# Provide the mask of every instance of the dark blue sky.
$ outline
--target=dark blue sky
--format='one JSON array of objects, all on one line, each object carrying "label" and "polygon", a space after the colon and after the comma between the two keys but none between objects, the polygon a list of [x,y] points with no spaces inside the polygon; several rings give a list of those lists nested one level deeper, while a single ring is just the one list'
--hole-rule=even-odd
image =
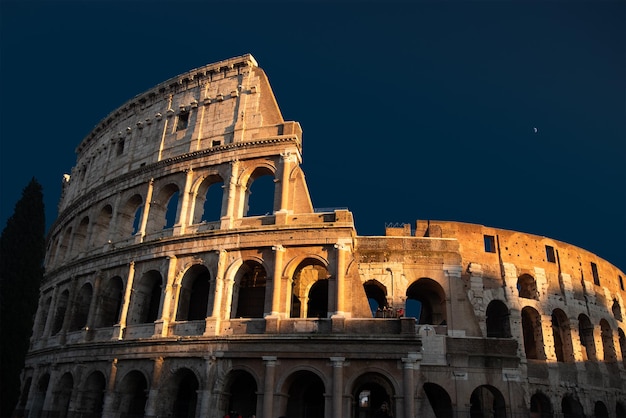
[{"label": "dark blue sky", "polygon": [[360,235],[383,235],[385,223],[414,223],[418,219],[456,220],[533,233],[578,245],[626,270],[626,1],[564,2],[462,1],[313,3],[309,2],[109,2],[5,1],[0,2],[0,141],[1,226],[5,225],[22,190],[34,175],[44,186],[48,226],[56,216],[62,174],[70,171],[75,162],[75,148],[96,124],[118,106],[160,82],[197,67],[250,52],[267,73],[285,119],[299,121],[303,129],[303,166],[315,207],[346,206],[352,211]]}]

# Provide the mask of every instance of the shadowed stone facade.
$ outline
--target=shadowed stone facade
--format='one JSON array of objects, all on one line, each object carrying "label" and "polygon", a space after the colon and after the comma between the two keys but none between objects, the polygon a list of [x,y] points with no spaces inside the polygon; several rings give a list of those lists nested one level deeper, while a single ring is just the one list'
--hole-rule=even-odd
[{"label": "shadowed stone facade", "polygon": [[549,238],[461,222],[427,221],[387,228],[385,236],[359,237],[348,209],[314,209],[301,166],[302,130],[297,122],[284,121],[266,76],[250,54],[198,68],[167,81],[134,98],[103,119],[78,146],[76,167],[65,177],[58,218],[50,229],[43,284],[16,417],[221,417],[233,408],[245,417],[372,418],[382,403],[387,403],[396,418],[504,417],[623,417],[626,413],[624,272],[589,251]]}]

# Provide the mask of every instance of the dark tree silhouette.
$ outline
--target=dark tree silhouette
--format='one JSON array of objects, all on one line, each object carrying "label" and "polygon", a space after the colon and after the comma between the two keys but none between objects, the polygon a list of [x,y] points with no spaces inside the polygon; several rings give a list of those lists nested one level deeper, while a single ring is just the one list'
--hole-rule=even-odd
[{"label": "dark tree silhouette", "polygon": [[22,196],[15,206],[13,215],[9,218],[0,238],[0,367],[2,375],[0,379],[0,417],[10,417],[17,403],[20,392],[20,375],[28,349],[38,302],[39,289],[43,276],[43,265],[45,250],[45,219],[42,187],[34,177],[23,190]]}]

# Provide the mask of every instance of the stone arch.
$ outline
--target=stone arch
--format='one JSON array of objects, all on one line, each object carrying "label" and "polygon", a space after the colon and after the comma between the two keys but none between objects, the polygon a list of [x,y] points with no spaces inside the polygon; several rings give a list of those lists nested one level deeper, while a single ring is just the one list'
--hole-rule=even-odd
[{"label": "stone arch", "polygon": [[126,239],[136,234],[139,230],[141,223],[144,201],[140,194],[134,194],[119,208],[116,221],[117,225],[117,236],[119,240]]},{"label": "stone arch", "polygon": [[160,188],[158,192],[153,196],[153,200],[150,204],[150,213],[148,217],[148,223],[146,227],[146,233],[154,233],[174,226],[178,220],[180,209],[179,195],[181,190],[177,184],[172,182]]},{"label": "stone arch", "polygon": [[281,390],[282,394],[287,397],[284,411],[279,411],[278,415],[298,417],[305,416],[312,418],[324,418],[326,396],[325,398],[326,389],[324,381],[322,377],[313,371],[305,369],[300,369],[289,374],[283,383]]},{"label": "stone arch", "polygon": [[99,371],[93,371],[87,378],[82,386],[82,395],[80,399],[80,410],[86,415],[91,417],[98,418],[102,416],[104,399],[104,395],[106,388],[106,379],[103,373]]},{"label": "stone arch", "polygon": [[[423,390],[434,415],[435,418],[453,418],[454,416],[451,399],[447,391],[442,387],[434,383],[429,382],[425,382],[423,386]],[[427,416],[432,414],[425,414]]]},{"label": "stone arch", "polygon": [[543,336],[541,320],[541,316],[537,310],[531,307],[527,306],[522,309],[521,315],[522,317],[522,326],[524,346],[526,357],[527,359],[540,360],[545,360],[546,358],[544,350]]},{"label": "stone arch", "polygon": [[497,418],[506,418],[506,406],[504,397],[500,391],[496,387],[489,385],[482,385],[475,388],[470,397],[470,418],[477,418],[488,417]]},{"label": "stone arch", "polygon": [[510,321],[510,313],[506,304],[500,300],[492,300],[488,305],[486,311],[486,318],[487,338],[511,338]]},{"label": "stone arch", "polygon": [[221,417],[231,411],[235,411],[242,416],[246,417],[257,413],[257,399],[258,383],[253,374],[246,370],[240,369],[236,369],[229,372],[225,378],[224,383],[223,391],[220,396],[219,408],[221,408]]},{"label": "stone arch", "polygon": [[64,260],[69,256],[72,233],[73,230],[71,226],[67,227],[62,235],[57,252],[57,257],[55,261],[60,262]]},{"label": "stone arch", "polygon": [[353,402],[352,409],[354,411],[353,418],[374,418],[384,403],[390,411],[392,416],[396,415],[394,400],[396,396],[396,389],[390,379],[383,374],[373,371],[365,371],[356,378],[350,387]]},{"label": "stone arch", "polygon": [[113,210],[111,205],[107,204],[100,211],[93,224],[91,236],[92,246],[96,248],[104,246],[108,240],[109,230],[111,223],[113,215]]},{"label": "stone arch", "polygon": [[447,325],[446,302],[446,295],[444,290],[439,283],[432,279],[423,277],[412,283],[407,289],[406,296],[405,315],[409,317],[416,317],[418,324]]},{"label": "stone arch", "polygon": [[201,179],[200,183],[195,188],[193,207],[193,212],[192,223],[196,224],[203,222],[218,221],[221,217],[225,215],[224,206],[225,199],[224,192],[224,179],[218,174],[211,174]]},{"label": "stone arch", "polygon": [[39,379],[36,386],[34,391],[31,409],[31,416],[37,417],[41,416],[46,399],[48,388],[50,381],[50,374],[46,371]]},{"label": "stone arch", "polygon": [[600,401],[596,401],[594,405],[594,418],[609,418],[609,415],[608,410],[604,402]]},{"label": "stone arch", "polygon": [[133,287],[134,291],[131,298],[128,318],[127,322],[129,325],[136,324],[150,323],[156,321],[158,317],[160,309],[162,288],[163,283],[161,273],[155,270],[150,270],[142,275]]},{"label": "stone arch", "polygon": [[613,299],[612,310],[613,315],[616,320],[620,321],[624,320],[622,318],[621,307],[619,302],[617,298]]},{"label": "stone arch", "polygon": [[[307,257],[302,260],[294,271],[292,278],[291,301],[290,317],[295,318],[318,317],[326,317],[328,312],[328,280],[330,274],[325,263],[318,258],[312,257]],[[325,281],[317,285],[313,290],[314,284]],[[313,295],[313,301],[310,300]]]},{"label": "stone arch", "polygon": [[[266,214],[272,214],[276,209],[276,195],[275,168],[268,164],[262,164],[247,171],[240,179],[242,185],[245,185],[244,189],[243,204],[241,217],[256,216]],[[257,196],[253,196],[253,191],[257,193]],[[271,193],[271,198],[268,194]]]},{"label": "stone arch", "polygon": [[553,409],[549,398],[543,393],[538,391],[531,396],[530,403],[530,418],[553,418]]},{"label": "stone arch", "polygon": [[93,290],[91,283],[85,283],[80,289],[77,294],[74,303],[72,318],[70,324],[69,331],[76,331],[81,329],[87,325],[88,316],[92,300]]},{"label": "stone arch", "polygon": [[558,362],[574,362],[574,353],[571,335],[571,328],[569,319],[563,310],[556,308],[558,309],[553,310],[551,320],[554,343],[554,347],[556,358]]},{"label": "stone arch", "polygon": [[119,412],[128,416],[134,416],[143,417],[145,414],[145,410],[148,394],[148,381],[145,375],[140,371],[136,370],[132,370],[125,375],[120,382],[116,391],[119,403],[118,410]]},{"label": "stone arch", "polygon": [[580,342],[584,350],[581,350],[583,355],[583,360],[597,361],[597,356],[594,335],[594,327],[590,320],[588,316],[584,314],[580,314],[578,317]]},{"label": "stone arch", "polygon": [[367,297],[372,316],[381,317],[383,309],[388,307],[387,296],[387,289],[383,284],[376,280],[372,279],[367,281],[363,284],[364,290]]},{"label": "stone arch", "polygon": [[111,327],[119,322],[121,309],[122,309],[124,285],[121,277],[116,276],[111,278],[103,280],[101,287],[100,295],[98,299],[99,305],[96,312],[96,317],[94,321],[94,325],[96,328]]},{"label": "stone arch", "polygon": [[232,299],[231,318],[263,318],[265,310],[265,298],[267,279],[267,271],[261,260],[248,259],[241,264],[235,276]]},{"label": "stone arch", "polygon": [[49,293],[43,295],[44,301],[41,310],[37,313],[39,320],[37,323],[37,328],[35,332],[34,330],[34,335],[38,337],[42,336],[45,330],[45,326],[48,318],[51,314],[51,309],[52,297]]},{"label": "stone arch", "polygon": [[533,299],[537,300],[539,299],[539,295],[535,278],[529,274],[523,274],[518,277],[517,286],[519,298]]},{"label": "stone arch", "polygon": [[603,318],[600,321],[601,336],[603,348],[605,362],[617,362],[616,352],[614,344],[613,333],[612,329],[607,320]]},{"label": "stone arch", "polygon": [[74,388],[74,379],[70,372],[66,372],[61,377],[55,387],[53,405],[53,409],[58,416],[63,418],[68,416],[70,402]]},{"label": "stone arch", "polygon": [[52,327],[51,331],[51,335],[55,335],[59,333],[62,329],[65,317],[69,302],[69,290],[65,289],[67,290],[62,291],[57,300],[56,305],[55,315],[53,319]]},{"label": "stone arch", "polygon": [[198,407],[198,391],[200,387],[200,381],[194,372],[188,368],[184,367],[175,371],[160,389],[164,403],[163,410],[164,416],[168,416],[182,418],[195,418]]},{"label": "stone arch", "polygon": [[622,359],[622,363],[626,365],[626,336],[624,332],[621,328],[618,328],[618,331],[619,343]]},{"label": "stone arch", "polygon": [[88,216],[84,216],[81,220],[74,232],[72,240],[72,248],[71,252],[72,256],[76,257],[79,253],[84,251],[88,249],[88,239],[87,241],[89,225],[90,220]]},{"label": "stone arch", "polygon": [[577,398],[570,394],[566,394],[562,399],[561,406],[563,418],[584,418],[585,416],[583,408],[581,404]]},{"label": "stone arch", "polygon": [[176,318],[177,321],[187,321],[202,320],[207,317],[208,311],[208,305],[210,290],[210,284],[211,276],[206,266],[200,264],[196,264],[187,269],[182,279],[179,292],[178,307]]}]

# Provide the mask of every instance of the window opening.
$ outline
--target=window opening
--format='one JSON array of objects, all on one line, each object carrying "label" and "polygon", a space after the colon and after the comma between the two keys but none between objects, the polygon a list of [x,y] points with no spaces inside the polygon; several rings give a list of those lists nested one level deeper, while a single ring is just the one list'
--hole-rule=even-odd
[{"label": "window opening", "polygon": [[591,262],[591,267],[593,276],[594,284],[596,285],[600,285],[599,276],[597,268],[597,266],[595,263]]},{"label": "window opening", "polygon": [[189,120],[189,112],[183,112],[178,115],[177,125],[176,126],[176,132],[187,129]]},{"label": "window opening", "polygon": [[547,261],[552,263],[556,263],[556,260],[554,248],[551,246],[546,245],[545,247],[546,249],[546,253]]},{"label": "window opening", "polygon": [[493,253],[497,252],[495,250],[495,237],[490,235],[484,235],[484,244],[485,252]]}]

